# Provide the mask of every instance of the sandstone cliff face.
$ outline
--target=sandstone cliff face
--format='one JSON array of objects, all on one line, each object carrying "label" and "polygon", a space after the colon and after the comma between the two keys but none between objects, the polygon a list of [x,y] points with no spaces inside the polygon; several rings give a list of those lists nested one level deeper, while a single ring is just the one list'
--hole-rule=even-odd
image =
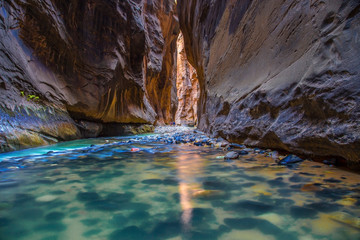
[{"label": "sandstone cliff face", "polygon": [[[30,145],[77,138],[81,136],[79,129],[81,122],[77,123],[72,119],[91,121],[101,123],[165,123],[173,121],[176,109],[176,96],[175,83],[176,77],[175,58],[176,40],[179,30],[173,2],[160,0],[149,1],[81,0],[62,1],[58,0],[25,1],[9,0],[0,2],[0,111],[1,117],[0,142],[3,151],[27,146],[20,138],[25,136]],[[49,126],[52,130],[43,130],[44,126]],[[9,139],[18,139],[13,144]],[[95,133],[102,127],[96,127]],[[24,122],[22,118],[30,120]]]},{"label": "sandstone cliff face", "polygon": [[178,106],[177,111],[175,116],[175,120],[176,124],[186,124],[193,125],[197,123],[197,112],[198,102],[200,95],[199,84],[196,71],[191,65],[188,61],[185,49],[184,38],[181,32],[178,37],[177,44],[177,76],[176,85],[178,100]]},{"label": "sandstone cliff face", "polygon": [[282,149],[304,154],[320,156],[336,156],[345,158],[350,166],[359,165],[360,157],[360,7],[358,0],[330,0],[320,1],[276,0],[268,1],[246,0],[242,1],[230,0],[178,0],[178,10],[180,26],[184,36],[189,60],[198,72],[201,90],[199,113],[199,127],[203,130],[225,137],[231,141],[243,142],[249,145]]}]

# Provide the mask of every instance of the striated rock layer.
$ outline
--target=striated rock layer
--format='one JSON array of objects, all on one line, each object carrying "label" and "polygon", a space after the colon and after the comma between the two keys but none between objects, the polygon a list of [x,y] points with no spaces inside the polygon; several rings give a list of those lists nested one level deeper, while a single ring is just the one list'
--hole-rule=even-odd
[{"label": "striated rock layer", "polygon": [[201,91],[199,111],[199,127],[203,130],[226,138],[232,141],[242,142],[249,145],[281,149],[307,155],[326,156],[334,156],[344,158],[351,167],[359,167],[360,158],[360,5],[358,0],[327,0],[323,1],[275,0],[268,1],[246,0],[241,1],[231,0],[177,0],[180,27],[184,35],[187,54],[190,62],[196,68],[199,78]]},{"label": "striated rock layer", "polygon": [[195,125],[197,122],[197,112],[198,102],[200,94],[199,84],[196,71],[187,60],[183,35],[180,33],[178,37],[177,44],[177,76],[176,85],[178,100],[178,106],[177,111],[175,116],[175,120],[176,124],[182,124]]},{"label": "striated rock layer", "polygon": [[[38,145],[87,136],[97,136],[102,128],[98,123],[133,123],[142,124],[167,123],[173,121],[176,109],[176,41],[179,30],[174,2],[159,0],[148,1],[144,0],[130,1],[109,0],[105,1],[97,0],[43,0],[39,1],[25,0],[8,0],[0,2],[0,113],[1,117],[0,134],[0,151],[12,150],[34,145]],[[95,125],[85,121],[96,122]]]}]

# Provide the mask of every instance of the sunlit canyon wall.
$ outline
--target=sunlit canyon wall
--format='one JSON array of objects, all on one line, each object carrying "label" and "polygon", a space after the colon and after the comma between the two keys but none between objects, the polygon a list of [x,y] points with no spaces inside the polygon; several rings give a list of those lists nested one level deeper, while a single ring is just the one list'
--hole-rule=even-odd
[{"label": "sunlit canyon wall", "polygon": [[175,120],[176,124],[183,125],[196,125],[197,121],[197,111],[198,103],[200,95],[200,91],[198,79],[196,71],[187,60],[183,36],[181,32],[178,37],[177,44],[177,76],[176,85],[178,100],[178,108],[175,116]]}]

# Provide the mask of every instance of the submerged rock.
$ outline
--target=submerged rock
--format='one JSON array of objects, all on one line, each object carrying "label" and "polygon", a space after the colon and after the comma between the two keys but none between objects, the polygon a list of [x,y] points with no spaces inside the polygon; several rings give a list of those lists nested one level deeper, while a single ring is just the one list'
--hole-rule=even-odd
[{"label": "submerged rock", "polygon": [[58,197],[54,195],[46,195],[36,198],[36,201],[39,202],[50,202],[56,200]]},{"label": "submerged rock", "polygon": [[46,220],[51,222],[54,221],[61,221],[65,216],[65,214],[61,212],[52,212],[48,214],[45,217]]},{"label": "submerged rock", "polygon": [[9,225],[10,225],[11,221],[9,218],[1,217],[0,218],[0,228],[5,227]]},{"label": "submerged rock", "polygon": [[233,210],[244,211],[252,212],[257,215],[262,214],[269,212],[274,209],[274,206],[264,203],[256,201],[247,200],[243,200],[233,204],[230,204],[229,209]]},{"label": "submerged rock", "polygon": [[146,211],[136,211],[132,213],[128,216],[128,219],[133,220],[139,220],[150,219],[151,217],[151,215]]},{"label": "submerged rock", "polygon": [[302,185],[300,189],[302,190],[300,191],[307,192],[314,192],[322,190],[320,188],[320,187],[312,183],[308,184],[306,184]]},{"label": "submerged rock", "polygon": [[227,190],[232,188],[231,183],[230,185],[225,182],[224,182],[217,178],[209,178],[203,182],[204,189],[209,190]]},{"label": "submerged rock", "polygon": [[[241,144],[231,143],[229,145],[230,148],[241,149],[247,148],[246,147],[246,146]],[[227,146],[225,145],[221,147]]]},{"label": "submerged rock", "polygon": [[279,165],[288,165],[298,163],[304,161],[304,160],[294,155],[289,155],[285,157],[285,158],[278,162]]},{"label": "submerged rock", "polygon": [[203,200],[210,200],[223,199],[223,200],[228,198],[228,196],[224,191],[218,190],[198,190],[192,194],[193,198],[197,198]]},{"label": "submerged rock", "polygon": [[100,221],[101,223],[101,219],[99,218],[88,218],[90,219],[85,219],[81,220],[81,224],[82,223],[86,226],[91,227],[89,226],[93,226],[99,223]]},{"label": "submerged rock", "polygon": [[32,208],[28,209],[23,209],[21,212],[20,217],[23,219],[29,219],[36,220],[40,218],[43,218],[44,212],[42,209],[38,208]]},{"label": "submerged rock", "polygon": [[161,222],[157,224],[151,233],[151,236],[155,238],[153,239],[166,239],[175,237],[181,233],[181,223],[176,221],[171,221],[167,222]]},{"label": "submerged rock", "polygon": [[163,180],[161,179],[148,179],[144,180],[140,183],[151,185],[159,185],[163,184]]},{"label": "submerged rock", "polygon": [[130,226],[121,230],[117,230],[113,232],[109,235],[109,240],[118,240],[120,239],[125,240],[144,239],[150,239],[150,237],[145,231],[141,229],[136,226]]},{"label": "submerged rock", "polygon": [[288,185],[288,184],[284,182],[282,177],[278,177],[278,178],[271,180],[267,181],[268,184],[273,187],[283,187]]},{"label": "submerged rock", "polygon": [[121,203],[130,202],[130,201],[135,195],[136,194],[129,192],[125,192],[127,193],[109,193],[106,198],[107,200],[115,202],[120,204]]},{"label": "submerged rock", "polygon": [[96,235],[102,232],[102,230],[100,229],[94,229],[87,231],[82,234],[82,236],[87,237],[85,238],[93,237],[91,236]]},{"label": "submerged rock", "polygon": [[317,210],[315,209],[308,208],[306,207],[294,206],[290,208],[290,212],[291,216],[295,219],[302,218],[312,218],[316,216],[317,214]]},{"label": "submerged rock", "polygon": [[351,191],[347,189],[335,188],[331,189],[327,188],[323,189],[320,190],[315,193],[316,197],[317,197],[334,200],[338,200],[342,199],[342,198],[350,193],[351,193]]},{"label": "submerged rock", "polygon": [[338,183],[343,182],[341,180],[332,178],[328,178],[330,179],[324,179],[324,182],[331,183]]},{"label": "submerged rock", "polygon": [[331,219],[338,222],[348,225],[355,228],[360,229],[360,218],[358,217],[356,217],[344,212],[335,212],[337,213],[330,214],[330,219]]},{"label": "submerged rock", "polygon": [[80,201],[91,201],[100,199],[100,195],[99,197],[98,193],[94,192],[79,192],[77,195],[77,199]]},{"label": "submerged rock", "polygon": [[94,201],[90,201],[85,204],[87,210],[92,210],[107,211],[111,212],[115,211],[120,210],[122,206],[117,202],[116,201],[106,200],[96,200]]},{"label": "submerged rock", "polygon": [[214,214],[214,210],[210,208],[193,208],[192,213],[192,223],[193,227],[198,228],[203,228],[208,229],[209,227],[209,223],[216,220],[216,218]]},{"label": "submerged rock", "polygon": [[336,204],[338,203],[321,202],[317,202],[313,203],[305,205],[305,207],[314,209],[316,211],[327,213],[333,212],[337,211],[340,207],[342,205]]},{"label": "submerged rock", "polygon": [[277,160],[279,157],[279,153],[276,151],[272,151],[274,152],[270,152],[269,155],[271,157],[275,160]]},{"label": "submerged rock", "polygon": [[61,223],[53,222],[55,223],[48,223],[40,225],[34,228],[39,231],[50,232],[61,232],[66,230],[67,228],[67,226]]},{"label": "submerged rock", "polygon": [[282,231],[280,228],[268,221],[263,219],[253,218],[227,218],[225,219],[224,220],[225,224],[234,229],[243,230],[247,230],[256,228],[265,234],[276,235],[280,234]]},{"label": "submerged rock", "polygon": [[125,226],[128,221],[128,217],[127,219],[123,214],[115,214],[109,222],[110,222],[110,224],[117,228]]},{"label": "submerged rock", "polygon": [[248,155],[249,153],[249,152],[245,150],[242,150],[237,153],[240,155]]},{"label": "submerged rock", "polygon": [[238,159],[239,157],[239,153],[237,152],[231,151],[233,152],[228,152],[224,157],[224,159]]},{"label": "submerged rock", "polygon": [[291,177],[289,179],[290,182],[298,183],[303,182],[307,182],[312,180],[310,178],[306,178],[299,176],[297,173],[295,174]]},{"label": "submerged rock", "polygon": [[348,197],[346,198],[344,198],[336,202],[339,204],[343,206],[355,206],[353,205],[357,204],[357,202],[358,200],[354,198]]}]

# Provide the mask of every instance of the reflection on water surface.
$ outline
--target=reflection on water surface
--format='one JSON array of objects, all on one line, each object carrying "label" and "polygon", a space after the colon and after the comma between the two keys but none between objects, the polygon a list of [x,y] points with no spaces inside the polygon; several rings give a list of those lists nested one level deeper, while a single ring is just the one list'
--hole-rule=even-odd
[{"label": "reflection on water surface", "polygon": [[[49,152],[49,148],[29,150],[20,156],[15,153],[0,156],[0,208],[0,239],[175,239],[308,239],[360,239],[360,196],[358,175],[316,163],[306,161],[294,169],[273,165],[273,160],[260,155],[250,154],[236,161],[226,162],[218,157],[223,155],[222,150],[183,144],[173,145],[146,140],[137,142],[121,143],[122,138],[111,138],[76,141],[55,148],[58,152]],[[131,152],[131,148],[140,148],[140,152]],[[33,150],[35,155],[29,156]],[[89,147],[92,143],[97,146]]]}]

